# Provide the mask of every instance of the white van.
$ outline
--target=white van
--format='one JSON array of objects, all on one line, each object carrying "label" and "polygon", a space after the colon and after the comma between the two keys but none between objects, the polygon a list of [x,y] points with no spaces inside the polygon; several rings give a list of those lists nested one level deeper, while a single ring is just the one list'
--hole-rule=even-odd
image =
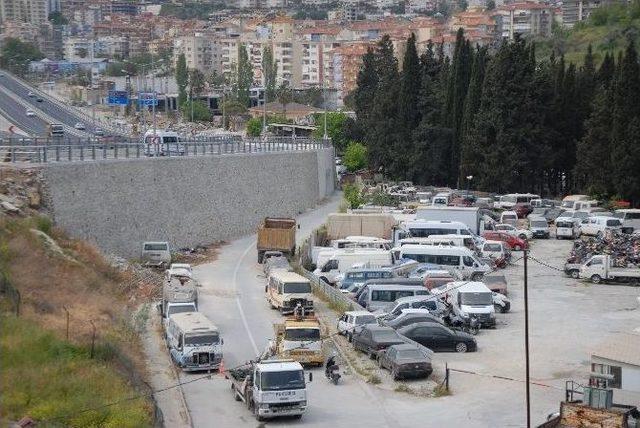
[{"label": "white van", "polygon": [[477,248],[473,237],[466,235],[455,235],[434,235],[424,238],[406,238],[399,241],[397,246],[392,249],[395,260],[400,260],[400,255],[401,247],[405,245],[424,245],[447,246],[452,246],[473,249]]},{"label": "white van", "polygon": [[505,209],[509,209],[513,208],[516,204],[521,203],[529,203],[535,199],[540,199],[540,195],[530,194],[529,193],[523,194],[515,193],[513,194],[509,194],[501,196],[499,202],[500,208]]},{"label": "white van", "polygon": [[574,210],[576,202],[589,200],[589,196],[587,195],[582,195],[578,194],[576,195],[569,195],[563,198],[561,207],[567,210]]},{"label": "white van", "polygon": [[331,247],[336,249],[351,248],[372,248],[385,249],[387,250],[391,248],[391,241],[382,238],[365,236],[347,236],[346,238],[333,240],[331,242]]},{"label": "white van", "polygon": [[574,239],[578,238],[581,234],[580,223],[580,219],[568,217],[559,217],[555,220],[556,232],[556,239],[566,238],[570,239]]},{"label": "white van", "polygon": [[574,207],[573,209],[577,211],[580,210],[588,211],[593,208],[596,208],[599,204],[600,203],[596,200],[590,200],[586,201],[577,201],[574,203]]},{"label": "white van", "polygon": [[445,301],[450,304],[454,313],[462,318],[466,320],[472,317],[476,317],[480,323],[481,326],[494,327],[496,323],[495,315],[495,311],[492,292],[483,282],[454,282],[447,285],[445,297]]},{"label": "white van", "polygon": [[615,211],[614,216],[622,221],[623,229],[631,228],[630,232],[631,231],[636,230],[640,230],[640,209],[619,209]]},{"label": "white van", "polygon": [[431,206],[448,206],[449,202],[450,195],[445,193],[440,193],[436,195],[432,198]]},{"label": "white van", "polygon": [[401,226],[402,230],[409,232],[410,237],[419,238],[425,238],[434,235],[469,235],[473,236],[473,233],[467,225],[461,222],[451,221],[430,221],[419,220],[415,221],[404,222]]},{"label": "white van", "polygon": [[518,217],[517,213],[514,211],[505,211],[501,213],[500,218],[500,223],[503,224],[509,224],[515,227],[517,225]]},{"label": "white van", "polygon": [[452,269],[461,273],[464,279],[470,278],[476,280],[480,278],[486,273],[490,271],[490,267],[481,262],[472,251],[466,248],[456,247],[428,246],[420,245],[406,245],[402,247],[400,252],[401,258],[406,258],[414,260],[420,263],[427,263],[435,265],[447,270]]},{"label": "white van", "polygon": [[171,256],[170,247],[168,242],[144,242],[142,246],[141,259],[144,266],[163,267],[168,266],[171,262]]},{"label": "white van", "polygon": [[392,251],[372,248],[347,248],[345,249],[335,250],[332,252],[319,252],[317,262],[317,268],[314,272],[315,275],[329,284],[333,284],[337,282],[340,274],[344,273],[355,265],[361,265],[364,267],[378,267],[389,266],[393,264]]},{"label": "white van", "polygon": [[358,303],[371,312],[379,310],[383,310],[394,303],[398,299],[403,297],[418,296],[422,296],[431,295],[430,291],[423,286],[419,285],[415,286],[398,284],[399,285],[385,284],[368,284],[366,289],[362,292],[358,298]]},{"label": "white van", "polygon": [[181,156],[185,154],[185,149],[184,144],[180,142],[180,138],[178,134],[172,131],[148,130],[145,134],[143,139],[145,154],[147,156]]},{"label": "white van", "polygon": [[604,234],[606,230],[614,230],[622,228],[622,222],[619,218],[611,217],[588,217],[582,221],[580,226],[582,235],[596,236],[600,236]]}]

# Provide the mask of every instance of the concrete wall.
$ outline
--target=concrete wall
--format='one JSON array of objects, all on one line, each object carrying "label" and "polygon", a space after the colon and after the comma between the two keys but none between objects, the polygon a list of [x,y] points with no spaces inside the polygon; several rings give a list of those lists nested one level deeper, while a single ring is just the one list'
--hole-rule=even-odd
[{"label": "concrete wall", "polygon": [[43,170],[44,180],[55,223],[73,236],[94,242],[104,251],[128,257],[139,256],[142,241],[169,241],[173,248],[187,247],[236,237],[254,232],[258,223],[266,216],[293,216],[311,207],[334,190],[335,170],[333,149],[324,149],[316,152],[301,152],[227,155],[208,157],[169,158],[50,164]]}]

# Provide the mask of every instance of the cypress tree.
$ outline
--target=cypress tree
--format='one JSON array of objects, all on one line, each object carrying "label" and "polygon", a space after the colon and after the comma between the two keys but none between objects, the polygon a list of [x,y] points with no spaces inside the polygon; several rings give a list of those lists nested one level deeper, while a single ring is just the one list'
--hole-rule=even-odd
[{"label": "cypress tree", "polygon": [[188,83],[188,72],[186,64],[186,60],[185,56],[182,52],[178,57],[175,74],[176,81],[178,88],[178,106],[182,106],[186,102],[187,98],[187,94],[186,90]]},{"label": "cypress tree", "polygon": [[373,50],[369,48],[363,58],[363,63],[357,76],[357,86],[354,92],[354,109],[358,119],[358,122],[362,125],[362,129],[368,129],[369,119],[373,107],[375,94],[378,84],[378,76],[376,66],[376,58]]},{"label": "cypress tree", "polygon": [[615,65],[613,56],[607,52],[597,72],[596,76],[596,80],[598,84],[608,86],[612,79],[615,73]]}]

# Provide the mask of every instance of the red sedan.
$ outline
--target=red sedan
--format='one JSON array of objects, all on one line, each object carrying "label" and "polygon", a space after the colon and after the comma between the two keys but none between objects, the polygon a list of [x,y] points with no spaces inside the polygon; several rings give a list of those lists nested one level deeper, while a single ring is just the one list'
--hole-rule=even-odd
[{"label": "red sedan", "polygon": [[506,233],[497,231],[485,231],[482,236],[486,239],[505,242],[509,248],[515,251],[519,251],[524,249],[528,249],[528,242],[518,237],[510,235]]}]

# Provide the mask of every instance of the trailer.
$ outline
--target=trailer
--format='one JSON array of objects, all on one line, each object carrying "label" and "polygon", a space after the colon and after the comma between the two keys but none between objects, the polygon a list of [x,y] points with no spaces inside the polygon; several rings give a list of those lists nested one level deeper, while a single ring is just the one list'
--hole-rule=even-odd
[{"label": "trailer", "polygon": [[[244,402],[248,410],[260,421],[281,416],[292,416],[300,419],[307,409],[307,393],[304,372],[301,364],[291,360],[262,360],[264,361],[251,362],[241,367],[228,370],[225,377],[231,381],[231,389],[236,401]],[[312,374],[310,373],[308,382],[312,382]]]},{"label": "trailer", "polygon": [[258,263],[262,264],[265,252],[270,251],[280,251],[285,255],[290,257],[294,255],[296,242],[296,223],[295,219],[289,218],[271,218],[267,217],[261,223],[258,228],[257,239]]},{"label": "trailer", "polygon": [[442,221],[461,222],[468,226],[471,231],[477,235],[481,235],[484,230],[484,221],[483,216],[478,207],[463,207],[441,206],[420,206],[416,212],[416,220],[435,221]]}]

